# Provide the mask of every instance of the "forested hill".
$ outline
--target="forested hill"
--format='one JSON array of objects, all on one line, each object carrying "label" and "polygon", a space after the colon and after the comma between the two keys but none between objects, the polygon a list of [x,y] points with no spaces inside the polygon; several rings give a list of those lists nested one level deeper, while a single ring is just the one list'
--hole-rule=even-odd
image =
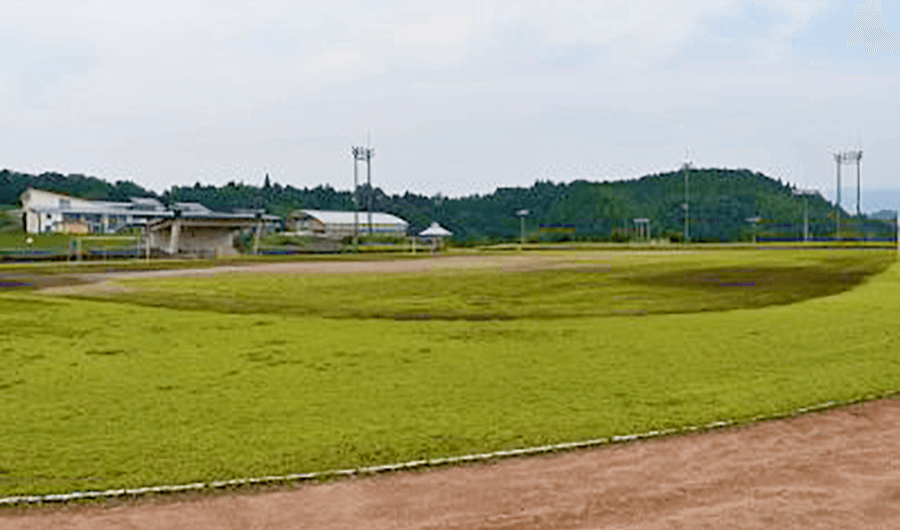
[{"label": "forested hill", "polygon": [[154,193],[148,191],[133,182],[121,181],[111,184],[103,180],[78,174],[65,176],[57,173],[45,173],[37,176],[14,172],[3,169],[0,173],[0,205],[18,205],[21,194],[27,189],[31,187],[92,200],[117,201],[127,201],[131,197],[155,197]]},{"label": "forested hill", "polygon": [[[515,212],[527,208],[526,230],[534,239],[613,239],[626,237],[634,218],[650,218],[653,234],[677,239],[682,234],[684,222],[684,176],[681,171],[646,176],[637,180],[602,183],[581,181],[565,184],[539,181],[527,188],[501,188],[490,194],[455,198],[430,197],[408,193],[388,196],[379,189],[360,188],[360,202],[364,207],[371,197],[373,210],[389,212],[408,220],[413,231],[423,230],[433,219],[453,231],[456,239],[463,241],[491,241],[516,239],[519,235],[520,224]],[[199,202],[214,210],[229,211],[240,208],[264,208],[270,213],[282,216],[298,208],[350,210],[353,204],[350,193],[325,186],[301,189],[270,182],[267,176],[261,186],[232,183],[219,187],[197,185],[172,188],[159,196],[131,182],[121,181],[111,184],[95,178],[78,175],[65,176],[49,173],[35,176],[3,171],[0,175],[0,204],[14,205],[25,188],[34,187],[86,198],[121,201],[133,196],[155,196],[166,202],[182,201]],[[734,241],[748,238],[752,228],[747,219],[756,216],[763,218],[763,228],[771,231],[780,225],[791,223],[790,231],[802,230],[803,200],[794,196],[787,184],[747,170],[695,169],[689,173],[691,239],[708,241]],[[833,229],[832,208],[822,196],[811,196],[808,201],[812,235],[824,234]]]}]

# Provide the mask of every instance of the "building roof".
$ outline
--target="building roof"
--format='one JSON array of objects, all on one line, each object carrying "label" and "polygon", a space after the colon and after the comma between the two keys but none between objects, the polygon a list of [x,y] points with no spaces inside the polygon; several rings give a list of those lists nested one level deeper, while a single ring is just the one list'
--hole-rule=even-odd
[{"label": "building roof", "polygon": [[265,223],[278,223],[281,219],[277,216],[262,214],[258,217],[256,213],[229,213],[215,212],[207,210],[206,212],[188,211],[182,211],[179,217],[175,217],[172,212],[164,212],[169,215],[151,221],[149,225],[150,229],[155,230],[165,226],[173,222],[178,219],[195,223],[212,222],[220,224],[224,222],[230,222],[237,226],[243,227],[252,226],[258,223],[260,219]]},{"label": "building roof", "polygon": [[209,213],[211,210],[203,205],[199,203],[193,202],[175,202],[173,208],[185,212]]},{"label": "building roof", "polygon": [[420,236],[429,237],[438,237],[451,236],[452,232],[446,229],[440,225],[436,222],[432,222],[430,226],[426,229],[419,233]]},{"label": "building roof", "polygon": [[146,210],[125,208],[119,205],[107,203],[93,202],[88,205],[72,205],[64,207],[56,206],[36,206],[30,209],[40,213],[62,213],[107,215],[114,216],[119,216],[130,215],[139,217],[146,216],[159,217],[172,216],[173,212],[164,210]]},{"label": "building roof", "polygon": [[[320,221],[324,224],[341,225],[352,225],[354,222],[354,212],[340,211],[304,210],[298,212]],[[408,222],[394,215],[380,212],[371,212],[372,224],[383,225],[397,225],[408,226]],[[360,226],[368,225],[368,213],[361,210],[358,214],[358,222]]]},{"label": "building roof", "polygon": [[132,197],[130,199],[131,203],[139,209],[144,209],[161,210],[165,208],[161,202],[154,198]]}]

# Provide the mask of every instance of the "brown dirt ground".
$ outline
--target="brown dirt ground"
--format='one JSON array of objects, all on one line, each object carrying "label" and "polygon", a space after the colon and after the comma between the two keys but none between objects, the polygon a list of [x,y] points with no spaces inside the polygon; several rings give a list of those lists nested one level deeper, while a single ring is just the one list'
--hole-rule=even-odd
[{"label": "brown dirt ground", "polygon": [[682,436],[557,455],[501,461],[491,464],[402,473],[252,494],[225,494],[122,504],[48,508],[0,512],[0,530],[161,529],[411,529],[641,529],[900,529],[900,400],[888,399],[821,413],[692,436]]}]

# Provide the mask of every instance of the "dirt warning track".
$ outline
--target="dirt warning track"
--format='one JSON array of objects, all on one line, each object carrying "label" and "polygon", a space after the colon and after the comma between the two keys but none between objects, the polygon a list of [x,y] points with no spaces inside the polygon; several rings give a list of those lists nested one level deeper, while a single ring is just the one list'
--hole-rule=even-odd
[{"label": "dirt warning track", "polygon": [[344,529],[629,529],[843,529],[847,528],[900,529],[900,400],[888,399],[826,412],[698,435],[683,436],[558,455],[497,462],[493,464],[404,473],[318,485],[301,485],[293,489],[266,493],[217,495],[188,500],[140,501],[135,505],[62,507],[0,512],[0,530],[89,529]]}]

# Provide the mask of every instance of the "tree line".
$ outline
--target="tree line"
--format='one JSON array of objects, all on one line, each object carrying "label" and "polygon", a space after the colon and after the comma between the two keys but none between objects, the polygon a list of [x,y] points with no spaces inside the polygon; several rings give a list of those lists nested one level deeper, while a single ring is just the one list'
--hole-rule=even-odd
[{"label": "tree line", "polygon": [[[362,185],[358,190],[358,202],[363,212],[370,203],[372,210],[394,214],[410,222],[410,232],[420,232],[434,220],[453,232],[456,243],[469,244],[517,240],[520,235],[520,220],[515,213],[525,208],[529,212],[524,222],[529,240],[624,240],[634,237],[634,218],[649,218],[652,236],[681,241],[686,214],[692,241],[722,242],[745,241],[752,237],[754,227],[747,219],[761,217],[756,229],[759,237],[795,239],[803,233],[804,208],[808,208],[810,238],[832,237],[835,229],[835,207],[819,194],[805,198],[794,195],[791,185],[750,170],[709,168],[689,170],[689,210],[685,209],[685,187],[683,171],[659,173],[628,181],[555,183],[541,180],[528,187],[500,188],[489,194],[450,198],[409,193],[389,195],[378,189]],[[242,209],[259,209],[283,217],[298,209],[351,210],[355,207],[352,193],[323,185],[308,189],[273,183],[267,174],[260,185],[231,182],[223,186],[200,185],[172,187],[159,195],[130,181],[107,182],[93,177],[45,173],[37,176],[0,170],[0,205],[16,205],[23,190],[33,187],[93,200],[126,201],[131,197],[154,197],[167,204],[178,202],[198,202],[213,210],[226,212]],[[846,223],[845,235],[856,233],[887,235],[895,230],[889,221],[855,218],[843,210],[839,213]]]}]

